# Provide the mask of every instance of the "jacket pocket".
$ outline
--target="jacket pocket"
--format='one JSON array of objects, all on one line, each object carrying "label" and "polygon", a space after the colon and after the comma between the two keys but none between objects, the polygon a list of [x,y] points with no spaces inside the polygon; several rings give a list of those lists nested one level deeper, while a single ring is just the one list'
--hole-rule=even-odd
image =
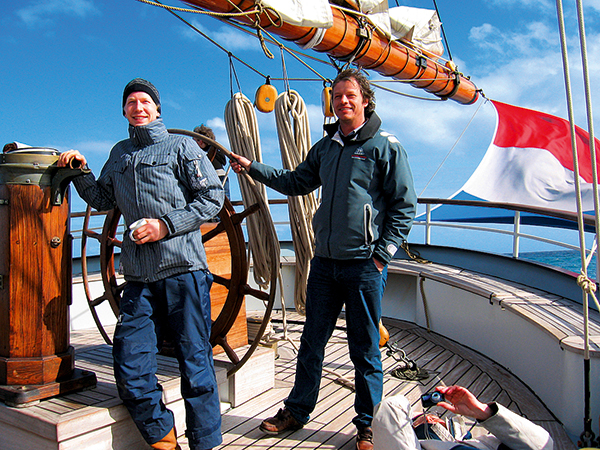
[{"label": "jacket pocket", "polygon": [[370,204],[364,204],[364,211],[363,215],[364,221],[364,227],[365,245],[369,246],[373,241],[372,218],[372,208]]},{"label": "jacket pocket", "polygon": [[139,159],[141,166],[151,166],[149,167],[163,166],[168,164],[170,159],[170,155],[155,154],[145,155]]},{"label": "jacket pocket", "polygon": [[[165,193],[172,192],[176,186],[176,182],[174,179],[172,160],[168,154],[150,154],[140,157],[136,170],[138,177],[136,181],[136,185],[148,190],[148,194],[156,196],[161,193]],[[153,191],[153,185],[158,189]]]}]

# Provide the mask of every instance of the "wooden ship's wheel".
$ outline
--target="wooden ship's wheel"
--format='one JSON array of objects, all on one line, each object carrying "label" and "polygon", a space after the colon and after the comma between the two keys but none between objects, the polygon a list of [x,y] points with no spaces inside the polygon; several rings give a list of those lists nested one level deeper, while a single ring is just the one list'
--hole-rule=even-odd
[{"label": "wooden ship's wheel", "polygon": [[[279,269],[279,248],[277,237],[267,204],[262,199],[237,214],[227,197],[219,216],[219,222],[203,224],[201,227],[209,268],[215,280],[211,289],[212,327],[210,342],[217,354],[222,347],[232,363],[227,375],[232,375],[246,363],[254,352],[268,325],[274,302]],[[82,234],[82,249],[81,253],[83,285],[89,308],[100,333],[108,344],[113,345],[101,321],[97,308],[105,302],[109,304],[116,318],[119,314],[121,296],[126,282],[118,277],[115,270],[115,248],[120,248],[122,243],[116,236],[120,226],[121,212],[116,208],[107,213],[101,234],[90,228],[91,208],[87,207]],[[265,232],[264,238],[269,242],[270,281],[268,290],[262,291],[249,286],[247,282],[249,269],[247,252],[242,227],[243,220],[251,214],[255,214]],[[244,299],[247,294],[265,302],[265,312],[262,323],[256,336],[241,358],[234,349],[247,343],[247,331]],[[90,284],[91,280],[88,266],[87,245],[89,237],[96,240],[100,243],[100,271],[104,293],[94,298]],[[217,147],[226,154],[230,153],[216,142],[198,134],[184,130],[168,130],[173,133],[185,134],[202,139]],[[243,336],[234,336],[240,329]],[[236,328],[236,322],[241,325]]]}]

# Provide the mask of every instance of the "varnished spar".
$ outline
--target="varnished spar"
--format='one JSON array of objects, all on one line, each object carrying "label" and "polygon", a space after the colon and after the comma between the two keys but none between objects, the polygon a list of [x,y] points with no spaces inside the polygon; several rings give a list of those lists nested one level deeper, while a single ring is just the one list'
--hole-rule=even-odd
[{"label": "varnished spar", "polygon": [[[443,99],[451,99],[463,104],[472,104],[477,100],[479,93],[478,89],[468,78],[446,66],[426,57],[423,53],[388,38],[380,33],[376,28],[353,15],[332,7],[333,19],[333,26],[325,31],[322,41],[312,48],[313,50],[326,53],[340,60],[348,60],[353,58],[353,62],[365,68],[396,79],[408,81],[415,87],[423,89]],[[273,13],[267,10],[259,15],[240,16],[238,20],[248,23],[258,22],[262,28],[287,40],[292,41],[301,46],[309,42],[319,30],[318,28],[304,27],[281,23]],[[185,3],[217,13],[236,13],[254,10],[256,5],[253,0],[185,0]]]}]

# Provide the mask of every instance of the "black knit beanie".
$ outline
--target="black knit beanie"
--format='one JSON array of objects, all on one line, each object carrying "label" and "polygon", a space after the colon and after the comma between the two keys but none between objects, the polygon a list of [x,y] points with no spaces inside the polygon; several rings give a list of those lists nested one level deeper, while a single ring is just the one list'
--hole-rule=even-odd
[{"label": "black knit beanie", "polygon": [[124,90],[123,95],[123,102],[122,106],[124,109],[127,98],[130,94],[134,92],[144,92],[148,94],[152,99],[157,106],[158,113],[161,113],[160,96],[158,91],[154,85],[148,81],[144,79],[140,78],[135,78],[127,84]]}]

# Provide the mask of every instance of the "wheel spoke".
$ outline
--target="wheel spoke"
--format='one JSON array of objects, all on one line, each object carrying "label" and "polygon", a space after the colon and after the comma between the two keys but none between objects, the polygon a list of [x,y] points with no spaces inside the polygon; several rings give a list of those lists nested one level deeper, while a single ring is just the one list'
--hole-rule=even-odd
[{"label": "wheel spoke", "polygon": [[227,288],[228,289],[230,289],[231,283],[231,279],[228,279],[216,274],[213,274],[213,282],[217,284],[221,285]]},{"label": "wheel spoke", "polygon": [[108,237],[106,243],[109,246],[120,248],[122,247],[122,241],[114,237]]},{"label": "wheel spoke", "polygon": [[263,291],[256,289],[252,288],[248,285],[246,285],[243,290],[245,295],[251,295],[261,300],[265,300],[265,301],[269,300],[270,295],[269,292]]},{"label": "wheel spoke", "polygon": [[105,301],[109,299],[108,298],[105,293],[104,295],[90,301],[89,302],[90,306],[91,306],[94,308],[101,304]]},{"label": "wheel spoke", "polygon": [[220,222],[216,227],[209,231],[204,234],[203,233],[202,240],[203,244],[207,242],[223,232],[226,232],[226,228],[222,222]]},{"label": "wheel spoke", "polygon": [[98,241],[102,240],[101,239],[101,234],[96,232],[92,230],[86,229],[88,230],[82,230],[82,233],[87,237],[96,239]]},{"label": "wheel spoke", "polygon": [[257,203],[254,204],[248,207],[243,211],[239,213],[233,214],[231,217],[232,222],[236,225],[241,224],[245,218],[255,213],[260,209],[260,205]]}]

